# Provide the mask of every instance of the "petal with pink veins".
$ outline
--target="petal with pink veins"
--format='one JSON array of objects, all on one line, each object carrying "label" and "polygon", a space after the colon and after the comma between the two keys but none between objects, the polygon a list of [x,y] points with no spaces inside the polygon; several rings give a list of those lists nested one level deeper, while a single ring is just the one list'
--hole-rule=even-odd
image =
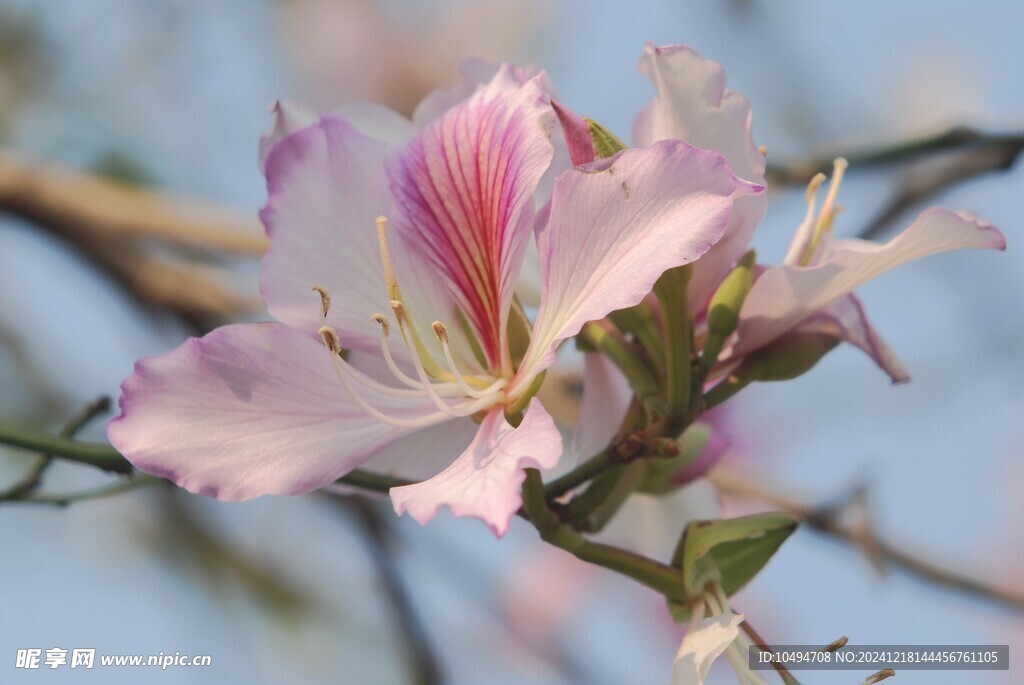
[{"label": "petal with pink veins", "polygon": [[509,365],[505,331],[513,291],[530,237],[534,216],[533,192],[552,158],[553,148],[549,139],[554,116],[537,78],[522,84],[511,67],[503,66],[489,83],[437,119],[388,160],[388,172],[399,211],[393,226],[401,250],[421,277],[431,276],[443,284],[472,327],[492,370]]},{"label": "petal with pink veins", "polygon": [[[681,45],[657,47],[648,43],[638,65],[639,69],[655,86],[656,96],[638,116],[634,125],[634,140],[638,146],[648,146],[659,140],[679,139],[698,147],[718,152],[725,156],[737,177],[758,184],[764,184],[765,159],[752,140],[752,115],[749,101],[741,93],[727,89],[725,70],[716,62],[704,59],[690,47]],[[691,311],[698,312],[705,306],[713,291],[746,250],[767,206],[767,196],[760,195],[736,200],[731,221],[722,238],[695,267],[688,286],[688,300]]]},{"label": "petal with pink veins", "polygon": [[733,357],[742,356],[771,342],[851,292],[857,287],[902,264],[928,256],[960,249],[1005,249],[1005,239],[998,229],[989,222],[970,212],[934,207],[923,211],[910,227],[884,245],[858,240],[837,241],[828,259],[815,266],[782,265],[768,269],[758,277],[741,310],[737,341],[732,353]]},{"label": "petal with pink veins", "polygon": [[524,468],[550,469],[556,465],[563,451],[562,438],[553,421],[538,400],[533,398],[519,427],[513,428],[505,419],[502,408],[496,407],[486,415],[469,447],[444,471],[424,482],[390,489],[390,494],[396,514],[407,513],[420,524],[427,524],[446,505],[456,517],[474,517],[484,521],[499,538],[507,532],[511,519],[522,504],[520,487],[525,479]]},{"label": "petal with pink veins", "polygon": [[269,247],[262,263],[260,288],[269,311],[277,320],[315,335],[320,325],[320,298],[311,286],[325,286],[333,297],[327,322],[338,331],[343,347],[380,354],[380,328],[370,317],[376,312],[391,312],[375,226],[376,216],[388,213],[393,206],[384,169],[385,144],[365,136],[344,120],[324,116],[317,123],[285,138],[274,147],[267,160],[268,202],[260,214],[269,236]]},{"label": "petal with pink veins", "polygon": [[[375,453],[413,431],[382,424],[354,404],[335,376],[330,354],[317,339],[277,323],[232,325],[220,328],[199,339],[193,338],[166,354],[137,361],[134,373],[122,384],[121,414],[110,421],[107,432],[112,445],[140,470],[169,479],[189,491],[229,501],[245,500],[267,494],[299,494],[324,486],[371,458]],[[415,419],[436,413],[428,399],[387,397],[367,388],[362,396],[386,413],[402,419]]]},{"label": "petal with pink veins", "polygon": [[723,234],[735,198],[760,192],[764,188],[736,179],[722,155],[695,148],[680,141],[662,141],[649,148],[625,150],[613,157],[570,170],[556,181],[548,221],[538,228],[538,246],[543,292],[530,347],[509,392],[523,387],[553,362],[558,343],[577,334],[586,322],[603,318],[610,312],[637,304],[650,292],[656,280],[669,268],[691,263],[703,255]]}]

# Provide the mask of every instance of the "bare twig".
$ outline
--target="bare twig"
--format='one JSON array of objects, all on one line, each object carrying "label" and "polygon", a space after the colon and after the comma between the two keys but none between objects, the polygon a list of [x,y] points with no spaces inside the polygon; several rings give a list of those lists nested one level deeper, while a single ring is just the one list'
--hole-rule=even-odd
[{"label": "bare twig", "polygon": [[961,125],[938,134],[878,148],[858,151],[842,151],[788,164],[768,166],[767,176],[771,182],[786,184],[805,184],[818,172],[827,172],[836,157],[847,157],[853,171],[863,171],[886,165],[909,163],[915,164],[905,172],[901,184],[889,200],[857,235],[867,240],[879,235],[906,211],[949,188],[987,173],[1011,169],[1024,150],[1024,132],[1000,134],[985,132]]},{"label": "bare twig", "polygon": [[957,126],[935,134],[887,145],[857,150],[836,150],[804,160],[778,164],[769,164],[765,175],[771,183],[805,185],[819,172],[826,173],[830,171],[835,158],[844,156],[850,163],[851,171],[863,170],[878,166],[918,161],[922,158],[940,153],[980,148],[995,148],[1020,151],[1024,144],[1024,132],[998,133],[989,133],[965,126]]},{"label": "bare twig", "polygon": [[[39,455],[33,465],[24,477],[7,489],[0,492],[0,502],[12,500],[24,500],[38,488],[42,481],[42,476],[52,463],[54,456],[44,453]],[[92,401],[84,407],[63,426],[58,435],[63,438],[71,438],[94,418],[108,410],[110,406],[110,397],[103,396]]]},{"label": "bare twig", "polygon": [[[892,565],[934,584],[1024,612],[1024,592],[994,586],[985,581],[960,574],[912,553],[900,546],[878,536],[868,523],[865,511],[853,525],[843,521],[844,507],[829,506],[819,507],[781,493],[776,489],[753,481],[733,471],[718,467],[709,471],[708,478],[721,493],[760,501],[797,516],[810,528],[838,540],[852,544],[863,552],[876,566]],[[855,494],[852,499],[855,505],[863,507],[862,496]]]}]

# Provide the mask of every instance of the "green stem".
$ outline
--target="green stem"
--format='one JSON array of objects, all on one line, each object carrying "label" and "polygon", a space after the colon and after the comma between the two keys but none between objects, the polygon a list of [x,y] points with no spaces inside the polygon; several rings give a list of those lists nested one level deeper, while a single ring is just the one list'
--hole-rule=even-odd
[{"label": "green stem", "polygon": [[414,484],[414,482],[368,471],[356,469],[339,478],[335,482],[364,490],[387,494],[391,488]]},{"label": "green stem", "polygon": [[116,483],[74,493],[59,495],[41,495],[23,498],[15,501],[20,503],[53,505],[58,506],[68,506],[72,504],[114,496],[130,490],[163,482],[162,479],[147,475],[140,475]]},{"label": "green stem", "polygon": [[544,492],[546,498],[550,500],[558,498],[603,473],[608,469],[616,465],[615,449],[611,444],[607,447],[569,472],[545,485]]},{"label": "green stem", "polygon": [[614,334],[594,322],[590,322],[583,327],[579,335],[585,344],[607,355],[625,375],[636,395],[643,405],[647,414],[649,423],[655,423],[661,419],[666,409],[659,384],[639,355],[629,344],[621,340]]},{"label": "green stem", "polygon": [[660,327],[656,320],[654,312],[649,302],[645,300],[633,307],[613,312],[608,317],[621,331],[632,333],[646,352],[652,366],[660,376],[664,374],[665,355],[664,340],[659,331]]},{"label": "green stem", "polygon": [[32,450],[113,472],[127,474],[132,473],[132,467],[112,446],[104,444],[85,442],[63,437],[55,437],[28,432],[16,427],[0,423],[0,443]]},{"label": "green stem", "polygon": [[[44,453],[39,455],[31,468],[17,483],[0,493],[0,501],[24,499],[41,484],[43,475],[52,463],[54,456]],[[103,396],[91,402],[84,407],[67,422],[58,433],[58,437],[70,438],[87,425],[92,419],[108,410],[110,406],[110,397]]]},{"label": "green stem", "polygon": [[561,521],[549,507],[545,495],[545,489],[539,471],[527,468],[523,489],[524,508],[529,518],[545,541],[569,552],[581,560],[621,573],[660,593],[667,598],[679,601],[686,601],[682,574],[680,570],[626,550],[590,541]]},{"label": "green stem", "polygon": [[666,362],[667,394],[670,417],[675,421],[681,420],[689,409],[691,386],[691,364],[692,342],[689,316],[687,310],[687,287],[691,272],[688,266],[673,268],[664,273],[655,284],[654,291],[660,303],[664,331]]}]

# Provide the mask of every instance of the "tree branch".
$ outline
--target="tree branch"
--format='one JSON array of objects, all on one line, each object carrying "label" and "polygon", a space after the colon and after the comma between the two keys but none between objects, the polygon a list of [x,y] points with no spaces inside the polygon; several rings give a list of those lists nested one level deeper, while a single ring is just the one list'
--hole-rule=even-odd
[{"label": "tree branch", "polygon": [[[931,583],[1020,611],[1024,611],[1024,592],[994,586],[985,581],[958,573],[907,551],[904,547],[879,537],[870,526],[865,514],[858,523],[850,524],[842,522],[845,507],[819,507],[781,493],[775,488],[756,483],[733,471],[717,467],[709,472],[708,478],[721,493],[760,501],[797,516],[810,528],[830,537],[850,544],[861,550],[877,569],[882,570],[890,564]],[[863,507],[862,498],[855,492],[854,501]]]}]

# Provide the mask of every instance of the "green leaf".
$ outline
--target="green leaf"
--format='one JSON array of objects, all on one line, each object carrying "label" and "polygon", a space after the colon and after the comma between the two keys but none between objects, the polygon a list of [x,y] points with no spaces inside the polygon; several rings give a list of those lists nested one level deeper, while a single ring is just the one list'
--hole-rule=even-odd
[{"label": "green leaf", "polygon": [[799,519],[787,513],[766,513],[729,519],[695,521],[688,525],[676,550],[672,565],[682,567],[686,593],[690,598],[699,596],[709,582],[718,581],[725,593],[730,596],[742,588],[761,571],[782,544],[797,527]]}]

